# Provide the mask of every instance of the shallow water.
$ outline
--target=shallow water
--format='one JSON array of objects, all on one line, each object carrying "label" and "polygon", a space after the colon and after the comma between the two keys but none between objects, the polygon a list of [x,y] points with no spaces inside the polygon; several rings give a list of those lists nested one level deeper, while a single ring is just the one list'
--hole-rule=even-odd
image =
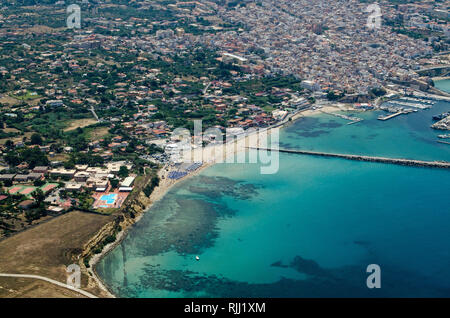
[{"label": "shallow water", "polygon": [[[280,170],[275,175],[260,175],[259,165],[239,164],[218,164],[205,170],[199,175],[179,183],[132,228],[124,241],[97,265],[98,274],[115,293],[122,297],[334,297],[358,296],[417,297],[450,296],[450,211],[448,200],[450,185],[450,172],[446,170],[408,167],[377,163],[358,162],[331,158],[320,158],[280,153]],[[365,121],[352,125],[345,125],[348,121],[325,114],[300,120],[282,131],[279,146],[334,152],[435,160],[450,160],[450,146],[436,143],[438,132],[429,128],[432,116],[450,110],[450,104],[441,102],[429,110],[398,117],[385,122],[376,120],[378,112],[355,113]],[[366,288],[366,266],[373,263],[379,264],[382,272],[382,289],[374,290]]]}]

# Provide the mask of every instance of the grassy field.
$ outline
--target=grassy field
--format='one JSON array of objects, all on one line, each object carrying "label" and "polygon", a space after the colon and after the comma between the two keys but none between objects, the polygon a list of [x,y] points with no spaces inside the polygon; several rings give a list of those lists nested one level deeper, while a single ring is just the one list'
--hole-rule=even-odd
[{"label": "grassy field", "polygon": [[10,106],[12,106],[17,105],[21,103],[18,99],[14,98],[13,97],[4,95],[0,99],[0,104],[6,104]]},{"label": "grassy field", "polygon": [[7,133],[12,133],[10,132],[15,133],[20,133],[20,130],[19,130],[15,128],[11,128],[7,127],[8,128],[4,128],[3,131]]},{"label": "grassy field", "polygon": [[[112,220],[112,216],[85,213],[74,211],[56,218],[6,239],[0,241],[0,273],[32,274],[44,276],[62,282],[66,282],[66,266],[77,262],[75,258],[81,251],[84,244],[107,223]],[[78,294],[51,286],[47,283],[29,279],[4,278],[0,276],[0,297],[79,297]],[[82,274],[82,288],[98,295],[102,295],[101,290],[87,288],[87,277]]]},{"label": "grassy field", "polygon": [[0,285],[0,297],[3,298],[9,297],[20,298],[82,298],[83,296],[66,289],[44,281],[24,278],[1,278]]},{"label": "grassy field", "polygon": [[13,94],[10,96],[18,100],[22,101],[26,101],[30,100],[39,99],[42,97],[36,93],[32,92],[26,92],[25,94],[19,95],[15,95]]},{"label": "grassy field", "polygon": [[68,125],[68,127],[63,130],[65,131],[69,131],[74,130],[78,128],[83,128],[97,123],[97,121],[93,118],[82,118],[84,119],[79,119],[71,121]]},{"label": "grassy field", "polygon": [[65,161],[69,160],[70,156],[69,154],[61,153],[57,154],[56,153],[53,157],[49,158],[50,160],[55,161]]},{"label": "grassy field", "polygon": [[0,143],[1,145],[5,144],[6,141],[10,139],[11,140],[15,142],[15,143],[20,142],[23,140],[23,137],[27,137],[27,140],[30,140],[33,133],[34,132],[26,132],[22,135],[21,135],[14,137],[10,138],[6,138],[0,139]]},{"label": "grassy field", "polygon": [[89,131],[88,130],[87,136],[88,134],[88,139],[92,141],[101,139],[109,135],[109,131],[110,127],[96,127]]}]

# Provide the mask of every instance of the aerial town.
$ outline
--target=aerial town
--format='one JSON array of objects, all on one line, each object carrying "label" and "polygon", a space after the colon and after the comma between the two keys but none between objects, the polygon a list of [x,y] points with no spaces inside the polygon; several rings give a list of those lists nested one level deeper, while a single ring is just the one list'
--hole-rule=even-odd
[{"label": "aerial town", "polygon": [[[134,179],[146,173],[154,174],[170,160],[164,149],[174,140],[170,133],[177,127],[193,128],[192,120],[201,118],[205,127],[230,128],[270,127],[303,110],[332,102],[350,103],[354,108],[372,109],[387,98],[422,90],[434,93],[431,77],[435,75],[419,71],[448,64],[448,55],[438,53],[448,51],[448,11],[444,4],[430,1],[402,4],[382,2],[383,28],[371,29],[366,26],[365,2],[343,1],[227,1],[227,5],[218,2],[201,0],[186,2],[135,1],[131,9],[116,1],[83,1],[79,3],[83,13],[81,29],[64,29],[66,2],[28,6],[11,3],[0,8],[0,62],[0,84],[2,173],[0,177],[3,187],[2,235],[8,235],[44,217],[74,208],[104,212],[120,208],[133,188]],[[384,109],[394,115],[409,113],[396,104]],[[448,129],[448,121],[443,118],[434,128]],[[57,17],[47,26],[41,20],[50,15]],[[171,177],[185,175],[180,171]],[[143,13],[152,11],[152,18]]]},{"label": "aerial town", "polygon": [[[93,217],[105,217],[96,230],[102,229],[115,222],[107,239],[99,239],[96,246],[82,257],[87,269],[94,254],[100,254],[103,248],[153,200],[152,194],[162,195],[161,184],[168,186],[200,170],[203,162],[181,163],[172,161],[171,153],[179,138],[172,131],[182,127],[193,133],[195,120],[202,120],[203,129],[216,128],[225,135],[227,130],[247,131],[251,128],[281,127],[309,110],[347,119],[349,124],[359,123],[363,118],[346,115],[345,111],[381,111],[377,123],[428,109],[439,101],[450,102],[450,94],[435,87],[435,80],[448,78],[450,72],[449,3],[444,1],[380,1],[381,27],[369,27],[368,1],[288,0],[199,0],[195,1],[159,0],[65,0],[16,0],[0,4],[0,241],[72,212]],[[433,116],[431,128],[441,131],[439,142],[449,144],[450,112]],[[67,28],[67,6],[76,3],[81,9],[81,28]],[[204,143],[214,143],[212,137]]]}]

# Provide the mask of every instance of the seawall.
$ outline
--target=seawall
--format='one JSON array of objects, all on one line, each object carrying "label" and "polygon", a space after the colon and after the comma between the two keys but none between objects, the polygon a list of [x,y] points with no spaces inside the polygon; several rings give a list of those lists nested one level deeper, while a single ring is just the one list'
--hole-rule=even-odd
[{"label": "seawall", "polygon": [[326,157],[332,157],[345,159],[359,161],[375,162],[384,163],[394,164],[408,166],[413,166],[435,168],[450,169],[450,162],[442,161],[426,161],[410,159],[396,158],[388,158],[382,157],[368,156],[345,154],[330,153],[311,151],[300,150],[278,149],[274,149],[257,147],[257,148],[252,147],[251,149],[271,151],[277,151],[285,153],[291,153],[296,154],[317,156]]}]

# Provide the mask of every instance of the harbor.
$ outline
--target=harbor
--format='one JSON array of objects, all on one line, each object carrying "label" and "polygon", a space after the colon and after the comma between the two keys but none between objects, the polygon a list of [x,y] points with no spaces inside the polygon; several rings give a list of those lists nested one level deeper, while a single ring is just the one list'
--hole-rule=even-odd
[{"label": "harbor", "polygon": [[426,99],[436,101],[443,101],[450,102],[450,97],[446,96],[437,95],[433,94],[424,93],[424,92],[415,91],[412,96],[413,97],[424,99]]},{"label": "harbor", "polygon": [[401,99],[393,101],[391,101],[387,102],[393,105],[407,107],[411,107],[415,108],[422,109],[422,110],[431,108],[431,104],[412,103],[406,102]]},{"label": "harbor", "polygon": [[[412,95],[406,95],[396,99],[386,101],[381,105],[376,108],[390,113],[386,115],[382,115],[378,116],[378,120],[385,121],[396,117],[405,114],[415,113],[419,111],[429,109],[439,101],[445,101],[450,98],[443,96],[432,95],[423,93],[416,92]],[[435,120],[438,118],[434,115],[433,119]]]},{"label": "harbor", "polygon": [[[255,294],[297,296],[309,293],[311,287],[305,285],[303,273],[292,272],[289,281],[293,287],[292,292],[279,282],[291,269],[282,266],[296,260],[311,259],[323,266],[342,258],[342,269],[348,276],[344,276],[342,282],[352,281],[354,273],[348,271],[349,261],[358,270],[367,266],[365,260],[366,250],[361,248],[367,240],[377,253],[377,257],[383,261],[395,255],[395,270],[410,265],[419,248],[421,259],[429,259],[435,252],[428,247],[438,234],[446,240],[435,240],[445,249],[449,234],[446,228],[429,220],[431,211],[447,211],[449,206],[444,191],[449,186],[448,169],[424,169],[395,164],[372,164],[355,160],[341,160],[311,155],[279,155],[279,170],[276,174],[261,176],[259,164],[216,164],[172,188],[164,198],[154,204],[137,225],[130,228],[125,239],[96,265],[97,273],[114,294],[124,297],[189,297],[196,293],[203,293],[208,296],[234,296]],[[347,121],[316,111],[309,110],[280,131],[280,148],[301,149],[338,154],[357,154],[376,157],[407,158],[428,161],[450,160],[448,147],[435,142],[437,133],[427,128],[432,116],[449,110],[447,104],[435,104],[433,111],[419,111],[413,115],[383,122],[376,120],[381,111],[354,113],[365,120],[362,124],[346,125]],[[322,110],[350,115],[341,108],[330,107]],[[353,225],[362,220],[369,226],[362,231]],[[410,295],[412,287],[408,284],[406,291],[398,291],[398,295]],[[320,257],[311,255],[311,240],[314,240],[314,251],[318,250]],[[332,265],[332,274],[338,272],[341,264]],[[432,209],[422,203],[424,198],[433,203]],[[350,198],[352,204],[337,205],[346,198]],[[400,239],[399,228],[409,236]],[[233,257],[222,260],[231,249]],[[318,295],[328,292],[328,288],[318,291]],[[426,267],[427,271],[433,272],[436,267]],[[339,233],[329,233],[330,226]],[[415,267],[405,268],[412,274]],[[160,287],[162,283],[176,288]],[[442,213],[447,223],[449,215]],[[194,244],[201,249],[191,249]],[[208,238],[215,234],[213,242]],[[259,249],[263,241],[265,248]],[[441,275],[436,278],[440,284]]]}]

